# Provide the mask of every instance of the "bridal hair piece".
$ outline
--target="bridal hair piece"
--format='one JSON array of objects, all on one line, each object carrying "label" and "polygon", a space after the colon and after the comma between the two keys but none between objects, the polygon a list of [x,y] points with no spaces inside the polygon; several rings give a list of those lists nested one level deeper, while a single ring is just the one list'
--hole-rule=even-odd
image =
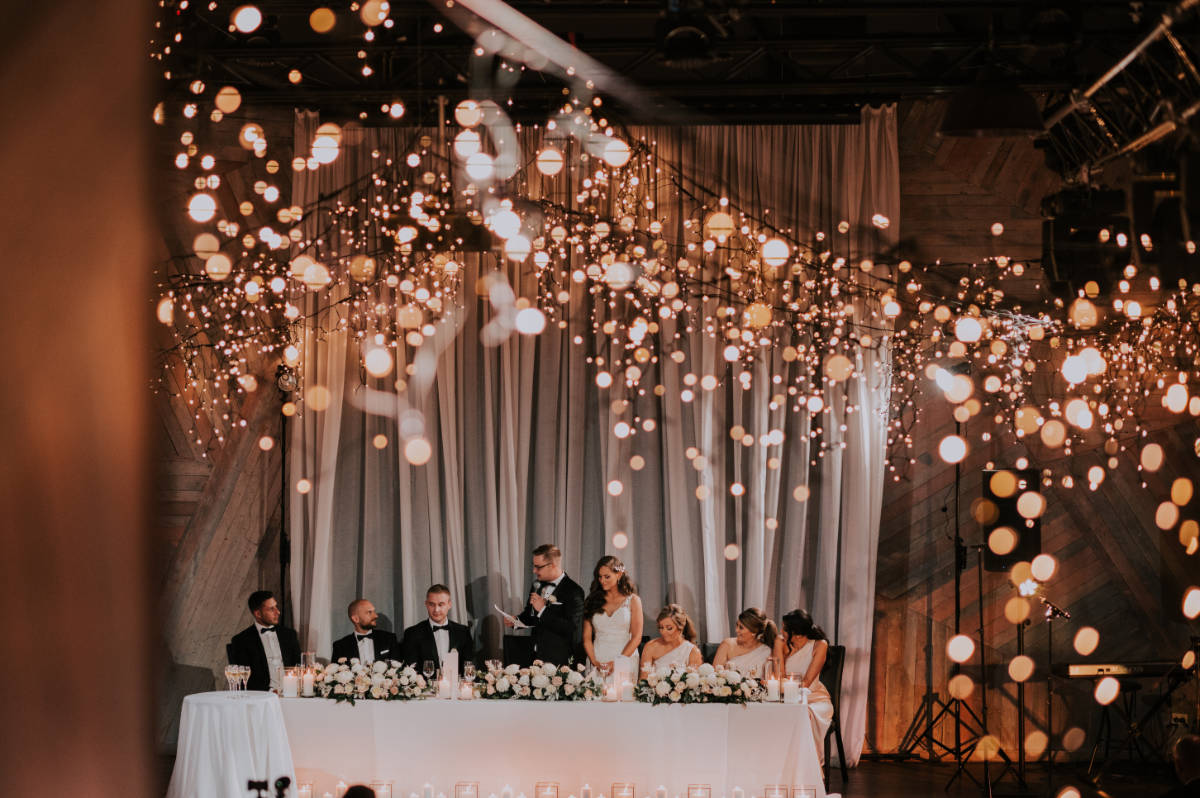
[{"label": "bridal hair piece", "polygon": [[738,621],[747,629],[754,634],[755,638],[769,647],[773,647],[778,634],[778,629],[773,621],[769,619],[763,611],[756,607],[750,607],[742,611],[738,616]]}]

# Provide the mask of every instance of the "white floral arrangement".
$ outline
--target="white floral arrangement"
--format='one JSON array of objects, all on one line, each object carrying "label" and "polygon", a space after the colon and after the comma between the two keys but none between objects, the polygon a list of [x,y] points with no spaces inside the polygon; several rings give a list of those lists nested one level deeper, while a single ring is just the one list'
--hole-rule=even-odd
[{"label": "white floral arrangement", "polygon": [[583,665],[574,668],[536,661],[531,667],[524,668],[511,664],[501,668],[490,668],[475,682],[475,695],[480,699],[499,700],[511,699],[545,701],[581,701],[594,700],[603,696],[604,682],[597,676],[586,672]]},{"label": "white floral arrangement", "polygon": [[361,662],[358,658],[348,659],[342,658],[325,666],[317,665],[314,681],[315,692],[318,696],[353,703],[357,700],[409,700],[428,697],[435,693],[436,688],[411,666],[395,661],[376,661],[369,664]]},{"label": "white floral arrangement", "polygon": [[718,668],[706,663],[694,668],[686,666],[661,667],[651,671],[637,684],[636,696],[639,701],[652,704],[723,703],[743,704],[762,700],[764,691],[757,679],[746,677],[734,669]]}]

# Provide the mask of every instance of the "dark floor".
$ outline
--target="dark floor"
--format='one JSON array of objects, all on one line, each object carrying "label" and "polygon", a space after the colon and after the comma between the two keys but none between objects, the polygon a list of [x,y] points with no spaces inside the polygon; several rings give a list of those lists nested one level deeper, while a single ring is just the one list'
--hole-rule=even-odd
[{"label": "dark floor", "polygon": [[[830,792],[839,793],[845,798],[923,798],[927,796],[950,798],[973,798],[986,795],[981,785],[962,775],[947,788],[947,784],[955,772],[954,764],[930,763],[914,760],[904,762],[863,760],[850,774],[849,782],[844,786],[836,769],[831,775]],[[1022,792],[1010,774],[994,784],[992,795],[998,798],[1009,796],[1056,796],[1062,788],[1072,784],[1078,787],[1083,798],[1155,798],[1174,784],[1167,772],[1118,768],[1104,778],[1101,793],[1084,776],[1085,766],[1078,769],[1059,767],[1055,772],[1053,793],[1047,794],[1044,771],[1032,769],[1027,775],[1031,790]],[[174,762],[174,756],[162,755],[157,759],[161,790],[159,794],[165,795]],[[967,771],[982,782],[982,766],[973,764]]]},{"label": "dark floor", "polygon": [[[955,764],[932,764],[920,761],[864,761],[851,771],[848,784],[843,785],[837,772],[831,776],[830,791],[840,793],[846,798],[916,798],[920,796],[944,796],[948,798],[962,798],[987,795],[982,786],[982,765],[970,765],[968,770],[980,784],[963,775],[947,788],[948,782],[955,773]],[[1174,783],[1167,772],[1143,769],[1119,768],[1105,775],[1100,790],[1084,778],[1086,767],[1076,768],[1060,766],[1055,769],[1053,792],[1047,793],[1045,772],[1040,768],[1027,772],[1028,791],[1022,790],[1010,773],[994,784],[992,794],[998,798],[1005,796],[1056,796],[1062,788],[1071,785],[1078,787],[1085,798],[1106,795],[1112,798],[1152,798],[1166,791]],[[997,777],[994,768],[991,777]]]}]

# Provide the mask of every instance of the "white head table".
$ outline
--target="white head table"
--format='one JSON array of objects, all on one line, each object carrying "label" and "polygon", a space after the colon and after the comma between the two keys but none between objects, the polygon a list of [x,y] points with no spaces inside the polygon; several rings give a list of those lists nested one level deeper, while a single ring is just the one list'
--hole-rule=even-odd
[{"label": "white head table", "polygon": [[733,797],[740,786],[746,797],[763,796],[766,785],[784,785],[787,798],[801,798],[800,788],[811,788],[813,798],[824,798],[822,773],[807,706],[778,704],[654,706],[639,703],[427,700],[394,702],[362,701],[353,706],[326,699],[281,699],[281,705],[299,783],[312,783],[315,798],[333,790],[340,779],[349,784],[392,781],[394,797],[422,796],[425,784],[452,798],[456,782],[477,782],[481,798],[511,787],[513,793],[535,798],[535,782],[558,782],[560,798],[579,794],[586,783],[594,796],[608,795],[613,782],[634,783],[637,797],[655,796],[660,785],[670,797],[687,795],[688,784],[710,785],[712,798]]}]

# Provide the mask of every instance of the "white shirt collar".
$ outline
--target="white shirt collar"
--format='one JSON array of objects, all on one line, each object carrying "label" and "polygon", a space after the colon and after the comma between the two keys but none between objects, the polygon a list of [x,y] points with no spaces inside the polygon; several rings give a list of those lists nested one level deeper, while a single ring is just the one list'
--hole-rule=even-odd
[{"label": "white shirt collar", "polygon": [[255,620],[254,624],[260,634],[261,634],[264,629],[276,629],[278,626],[278,624],[271,626],[267,626],[258,622],[259,621]]},{"label": "white shirt collar", "polygon": [[557,587],[566,576],[565,571],[560,573],[560,574],[556,579],[548,581],[543,581],[542,585],[552,585]]}]

